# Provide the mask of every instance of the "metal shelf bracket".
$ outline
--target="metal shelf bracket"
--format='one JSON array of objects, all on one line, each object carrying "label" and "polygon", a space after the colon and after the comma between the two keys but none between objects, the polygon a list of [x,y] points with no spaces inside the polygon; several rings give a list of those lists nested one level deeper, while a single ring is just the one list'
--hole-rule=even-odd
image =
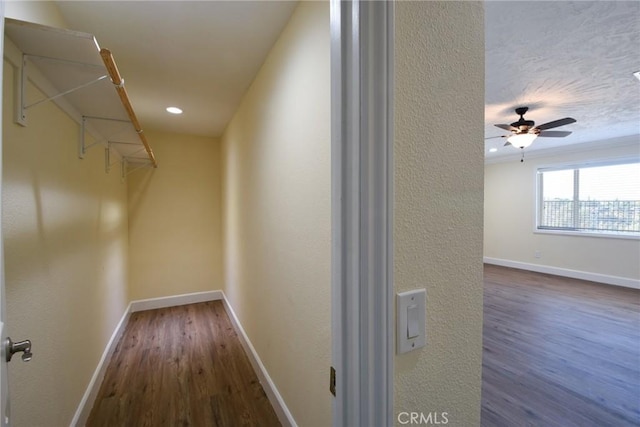
[{"label": "metal shelf bracket", "polygon": [[[82,116],[81,124],[80,129],[80,136],[78,144],[78,157],[83,160],[87,150],[92,147],[99,144],[107,145],[112,142],[109,137],[106,139],[97,140],[92,143],[87,145],[86,140],[87,120],[99,120],[115,122],[127,123],[131,124],[131,122],[126,120],[108,118],[91,116]],[[115,133],[111,136],[115,136],[120,134],[126,132],[126,128],[118,132]]]},{"label": "metal shelf bracket", "polygon": [[[145,163],[134,168],[130,170],[127,169],[125,177],[141,169],[148,168],[153,166],[150,160],[145,159],[147,163]],[[128,163],[129,163],[128,159],[127,162]]]},{"label": "metal shelf bracket", "polygon": [[151,167],[153,166],[150,160],[147,160],[147,163],[137,166],[132,169],[129,169],[130,159],[124,156],[121,162],[121,178],[124,182],[125,181],[127,176],[141,169]]},{"label": "metal shelf bracket", "polygon": [[121,177],[122,181],[125,181],[127,174],[128,165],[128,161],[127,158],[123,158],[121,162]]},{"label": "metal shelf bracket", "polygon": [[22,54],[22,61],[20,69],[20,77],[16,83],[18,85],[17,92],[19,95],[19,111],[16,120],[21,126],[26,126],[27,120],[26,110],[30,108],[45,102],[51,101],[89,86],[106,79],[109,75],[103,75],[90,81],[56,94],[38,100],[27,105],[26,94],[26,84],[28,76],[28,63],[31,58],[77,66],[100,69],[100,67],[89,64],[59,59],[26,54]]},{"label": "metal shelf bracket", "polygon": [[[112,162],[111,157],[111,144],[112,143],[108,142],[106,147],[105,148],[105,172],[107,175],[110,171],[113,164],[114,165],[117,161],[117,160]],[[120,160],[124,162],[124,158]]]},{"label": "metal shelf bracket", "polygon": [[78,157],[83,160],[87,149],[101,143],[101,141],[97,141],[91,144],[87,145],[85,140],[86,134],[86,116],[82,116],[81,124],[80,129],[80,136],[78,146]]},{"label": "metal shelf bracket", "polygon": [[[124,180],[127,176],[136,171],[143,168],[151,167],[152,165],[151,161],[146,157],[133,157],[139,153],[145,151],[145,147],[141,147],[139,150],[126,157],[124,155],[121,159],[121,178]],[[112,141],[109,141],[105,150],[105,173],[109,173],[112,165],[118,161],[111,161],[111,146],[116,144],[133,145],[141,145],[136,143]],[[132,163],[138,164],[142,162],[143,163],[130,170],[129,168]]]}]

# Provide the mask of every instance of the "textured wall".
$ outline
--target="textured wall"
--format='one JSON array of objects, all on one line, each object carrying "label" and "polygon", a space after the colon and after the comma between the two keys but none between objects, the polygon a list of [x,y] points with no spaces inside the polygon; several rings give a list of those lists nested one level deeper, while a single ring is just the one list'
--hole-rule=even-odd
[{"label": "textured wall", "polygon": [[331,352],[330,329],[330,229],[330,107],[329,2],[301,2],[268,57],[223,136],[224,194],[224,215],[225,291],[244,328],[298,424],[302,426],[327,426],[331,424],[331,402],[327,387],[327,375]]},{"label": "textured wall", "polygon": [[395,412],[447,413],[448,426],[476,426],[480,424],[480,404],[482,340],[482,239],[483,179],[483,135],[484,60],[483,5],[478,2],[397,2],[396,7],[395,65],[396,69],[395,100],[395,216],[394,221],[395,291],[402,291],[425,287],[427,291],[427,343],[425,348],[395,357]]},{"label": "textured wall", "polygon": [[221,178],[220,143],[212,138],[152,132],[147,132],[148,139],[158,160],[159,168],[141,170],[129,175],[128,182],[129,237],[130,263],[130,299],[134,300],[213,290],[222,288],[221,222]]},{"label": "textured wall", "polygon": [[[534,156],[526,157],[524,163],[515,160],[494,164],[487,164],[485,172],[485,230],[484,255],[491,258],[566,269],[631,279],[640,280],[640,240],[600,237],[572,236],[534,233],[536,208],[536,171],[538,167],[564,163],[640,156],[640,149],[637,136],[620,140],[620,144],[601,149],[548,156]],[[540,251],[542,258],[535,258],[534,251]]]},{"label": "textured wall", "polygon": [[5,13],[6,17],[60,28],[68,28],[66,23],[57,6],[54,2],[48,0],[40,1],[5,1],[6,8]]},{"label": "textured wall", "polygon": [[[4,233],[7,319],[8,334],[15,340],[32,339],[34,358],[28,364],[21,361],[19,355],[9,366],[13,426],[61,426],[69,424],[111,335],[127,306],[127,231],[126,186],[117,173],[104,174],[104,152],[99,147],[89,150],[84,160],[77,159],[78,125],[51,103],[44,103],[28,110],[28,126],[23,128],[13,123],[13,69],[5,60],[3,95],[3,208],[2,225]],[[30,99],[42,98],[29,84]]]}]

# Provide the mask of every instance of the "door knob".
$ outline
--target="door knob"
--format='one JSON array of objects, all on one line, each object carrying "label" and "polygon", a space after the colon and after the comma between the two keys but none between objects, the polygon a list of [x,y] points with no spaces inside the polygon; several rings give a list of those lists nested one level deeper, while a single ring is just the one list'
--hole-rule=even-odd
[{"label": "door knob", "polygon": [[5,342],[6,360],[8,363],[12,358],[13,354],[18,352],[22,352],[22,361],[26,362],[30,361],[32,357],[31,348],[31,344],[30,340],[26,340],[14,343],[11,338],[7,337]]}]

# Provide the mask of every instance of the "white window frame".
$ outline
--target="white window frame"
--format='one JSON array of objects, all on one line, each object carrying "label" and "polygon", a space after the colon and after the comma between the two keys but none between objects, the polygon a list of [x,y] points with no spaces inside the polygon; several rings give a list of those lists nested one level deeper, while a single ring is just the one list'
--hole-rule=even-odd
[{"label": "white window frame", "polygon": [[[589,237],[624,239],[640,240],[640,234],[635,235],[629,233],[609,231],[595,231],[558,229],[548,228],[540,228],[540,223],[542,216],[543,203],[542,180],[542,173],[546,172],[573,169],[583,169],[593,167],[609,166],[633,163],[640,163],[640,158],[634,157],[622,157],[624,158],[608,159],[589,160],[567,163],[563,163],[551,165],[542,165],[536,168],[535,175],[535,198],[534,233],[541,234],[563,235]],[[574,187],[580,183],[574,181]]]}]

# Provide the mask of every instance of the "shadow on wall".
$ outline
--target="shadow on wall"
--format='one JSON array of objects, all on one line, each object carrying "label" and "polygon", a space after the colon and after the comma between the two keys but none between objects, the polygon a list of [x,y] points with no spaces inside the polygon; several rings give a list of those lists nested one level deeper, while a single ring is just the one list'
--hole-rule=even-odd
[{"label": "shadow on wall", "polygon": [[[155,169],[144,169],[135,173],[140,175],[138,176],[130,178],[137,180],[135,186],[131,185],[128,186],[129,193],[128,204],[128,214],[130,227],[137,223],[139,212],[139,208],[148,194],[148,190],[155,171]],[[135,191],[131,192],[133,187],[135,187]]]},{"label": "shadow on wall", "polygon": [[[37,170],[30,168],[29,173],[29,181],[18,181],[4,176],[3,192],[9,194],[4,214],[11,226],[5,227],[4,240],[6,251],[5,256],[9,259],[5,265],[10,269],[13,264],[12,258],[21,259],[35,256],[44,265],[51,265],[65,257],[72,258],[90,250],[95,243],[91,236],[98,233],[102,242],[118,241],[122,235],[123,210],[120,204],[109,196],[103,187],[98,194],[91,194],[89,187],[83,193],[51,183],[47,185]],[[16,197],[21,200],[17,203],[12,203]]]}]

